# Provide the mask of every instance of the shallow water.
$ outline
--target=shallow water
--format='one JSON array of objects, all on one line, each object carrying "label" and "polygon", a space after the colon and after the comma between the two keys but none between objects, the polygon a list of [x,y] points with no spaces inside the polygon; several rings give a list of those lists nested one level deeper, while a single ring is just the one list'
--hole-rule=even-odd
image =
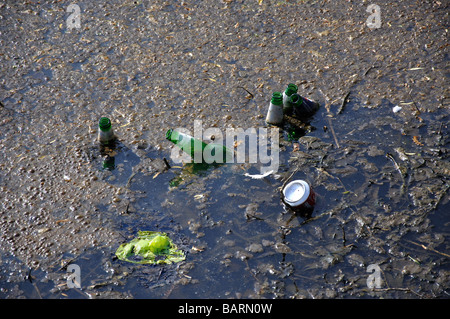
[{"label": "shallow water", "polygon": [[[0,89],[0,173],[1,200],[0,273],[0,298],[448,298],[449,294],[449,150],[448,55],[448,5],[443,2],[380,2],[382,27],[371,30],[366,26],[368,3],[297,1],[153,1],[136,1],[77,1],[81,9],[80,29],[67,29],[67,3],[34,4],[27,2],[9,1],[0,5],[0,60],[2,73]],[[310,129],[292,139],[292,127],[286,124],[280,129],[280,167],[276,173],[258,181],[243,174],[259,174],[260,165],[250,163],[203,167],[176,164],[171,157],[173,146],[164,136],[168,128],[193,128],[194,120],[201,120],[204,128],[266,128],[264,121],[272,91],[281,91],[291,82],[299,85],[299,93],[320,102],[321,108],[309,121]],[[165,231],[186,254],[186,261],[170,265],[135,265],[118,260],[113,254],[119,245],[134,238],[139,230]],[[279,189],[288,178],[309,180],[318,197],[312,216],[293,215],[281,203]],[[105,155],[96,144],[97,124],[101,115],[110,117],[120,143],[108,154],[115,159],[113,168],[103,169]],[[373,263],[381,268],[381,288],[373,290],[367,286],[368,268]],[[81,288],[67,287],[67,265],[81,266]],[[396,104],[402,108],[397,114],[391,110]],[[171,164],[168,170],[163,157]]]}]

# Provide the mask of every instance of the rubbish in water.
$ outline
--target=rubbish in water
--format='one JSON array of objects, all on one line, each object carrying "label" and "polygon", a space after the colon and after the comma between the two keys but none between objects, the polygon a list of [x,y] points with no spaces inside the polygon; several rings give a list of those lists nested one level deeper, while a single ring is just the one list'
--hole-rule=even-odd
[{"label": "rubbish in water", "polygon": [[313,209],[315,202],[315,193],[306,181],[302,180],[294,180],[289,183],[284,187],[283,192],[283,201],[291,208],[296,212],[302,211],[306,209]]},{"label": "rubbish in water", "polygon": [[103,169],[112,170],[116,169],[115,168],[115,158],[114,156],[106,155],[105,156],[102,163]]},{"label": "rubbish in water", "polygon": [[115,153],[116,141],[116,137],[112,128],[110,119],[106,117],[101,117],[99,121],[98,139],[100,143],[100,152],[103,158],[102,165],[104,169],[110,170],[114,170],[115,166],[115,159],[116,151]]},{"label": "rubbish in water", "polygon": [[116,252],[116,256],[121,260],[139,264],[169,264],[179,262],[185,260],[185,256],[183,252],[177,249],[177,247],[167,235],[166,233],[151,231],[138,231],[138,237],[129,242],[120,245]]},{"label": "rubbish in water", "polygon": [[166,139],[170,141],[179,147],[185,152],[191,156],[195,163],[205,163],[209,164],[216,163],[222,163],[231,162],[233,159],[233,151],[229,149],[222,144],[216,143],[206,143],[187,134],[186,134],[170,129],[166,133]]},{"label": "rubbish in water", "polygon": [[98,139],[101,144],[105,145],[109,145],[113,144],[116,138],[112,128],[110,119],[106,117],[101,117],[99,121],[99,126]]},{"label": "rubbish in water", "polygon": [[397,105],[395,106],[394,106],[392,110],[393,110],[394,113],[400,112],[399,111],[403,108]]},{"label": "rubbish in water", "polygon": [[244,174],[244,176],[249,177],[253,179],[262,179],[270,175],[275,172],[272,170],[270,170],[263,174],[256,174],[252,175],[247,173]]},{"label": "rubbish in water", "polygon": [[294,114],[299,117],[307,117],[312,115],[318,110],[319,106],[320,105],[316,102],[303,97],[296,93],[295,93],[290,96],[290,101],[293,107]]},{"label": "rubbish in water", "polygon": [[292,94],[297,93],[298,88],[295,84],[289,83],[285,91],[284,91],[282,95],[283,97],[283,110],[285,115],[290,115],[292,112],[293,106],[291,103],[290,98]]},{"label": "rubbish in water", "polygon": [[268,111],[266,118],[266,122],[273,125],[278,125],[282,124],[284,115],[283,112],[283,98],[281,93],[279,92],[273,92]]},{"label": "rubbish in water", "polygon": [[170,188],[174,187],[178,187],[178,186],[191,180],[197,176],[202,175],[209,169],[211,168],[211,164],[201,163],[188,163],[184,165],[182,166],[184,167],[177,166],[173,166],[171,167],[177,168],[181,168],[181,170],[174,178],[170,180],[169,185]]}]

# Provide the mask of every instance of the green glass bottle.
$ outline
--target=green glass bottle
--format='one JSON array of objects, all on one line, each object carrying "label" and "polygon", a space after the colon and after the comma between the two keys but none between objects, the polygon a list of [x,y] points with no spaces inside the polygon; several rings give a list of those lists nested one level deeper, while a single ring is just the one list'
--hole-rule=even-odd
[{"label": "green glass bottle", "polygon": [[297,93],[298,89],[298,88],[295,84],[289,83],[285,91],[283,93],[283,108],[284,114],[290,115],[292,113],[293,107],[290,100],[291,95]]},{"label": "green glass bottle", "polygon": [[166,133],[166,139],[170,141],[179,147],[185,152],[191,156],[195,163],[205,163],[209,164],[214,163],[224,163],[232,161],[233,152],[225,146],[221,144],[216,143],[212,143],[208,144],[189,135],[170,129]]},{"label": "green glass bottle", "polygon": [[110,119],[106,117],[102,117],[99,121],[99,126],[98,139],[101,144],[105,145],[109,145],[113,144],[116,138],[112,128]]},{"label": "green glass bottle", "polygon": [[314,114],[319,108],[319,103],[316,102],[303,97],[296,93],[295,93],[290,96],[290,101],[293,107],[293,111],[296,116],[301,118],[308,117]]},{"label": "green glass bottle", "polygon": [[200,155],[195,156],[196,153],[202,155],[203,151],[207,144],[187,134],[186,134],[170,129],[166,133],[166,139],[170,141],[179,147],[185,152],[193,159],[203,158],[199,156]]},{"label": "green glass bottle", "polygon": [[283,98],[281,93],[279,92],[273,92],[271,100],[269,106],[268,112],[266,118],[266,122],[273,125],[278,125],[282,124],[284,115],[283,112]]}]

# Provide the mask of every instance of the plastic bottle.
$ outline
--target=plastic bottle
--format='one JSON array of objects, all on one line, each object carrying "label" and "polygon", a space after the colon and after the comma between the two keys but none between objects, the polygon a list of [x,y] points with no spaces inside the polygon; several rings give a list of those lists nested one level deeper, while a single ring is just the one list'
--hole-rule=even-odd
[{"label": "plastic bottle", "polygon": [[305,98],[296,93],[295,93],[290,96],[290,101],[293,107],[293,111],[296,116],[301,117],[305,117],[313,115],[318,109],[320,105],[316,102]]},{"label": "plastic bottle", "polygon": [[283,108],[284,114],[290,115],[292,112],[293,107],[291,103],[290,98],[292,94],[297,93],[298,89],[298,87],[294,84],[290,83],[285,90],[282,95],[283,95]]},{"label": "plastic bottle", "polygon": [[273,92],[271,100],[269,106],[268,112],[266,118],[266,122],[273,125],[278,125],[282,124],[284,115],[283,112],[283,98],[281,93],[279,92]]},{"label": "plastic bottle", "polygon": [[166,133],[166,139],[167,139],[179,147],[185,152],[191,156],[195,163],[205,163],[210,164],[214,162],[217,163],[225,163],[231,161],[233,157],[232,151],[225,146],[221,144],[216,143],[212,143],[208,144],[189,135],[170,129]]},{"label": "plastic bottle", "polygon": [[110,119],[106,117],[102,117],[99,121],[99,126],[98,139],[101,144],[105,145],[109,145],[113,144],[116,138],[112,128]]}]

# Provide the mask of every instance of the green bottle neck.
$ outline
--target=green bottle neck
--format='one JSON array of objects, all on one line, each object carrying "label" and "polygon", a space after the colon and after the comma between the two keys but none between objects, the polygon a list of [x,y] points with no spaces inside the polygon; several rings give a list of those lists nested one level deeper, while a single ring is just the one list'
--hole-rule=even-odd
[{"label": "green bottle neck", "polygon": [[299,94],[295,93],[291,95],[290,100],[291,104],[296,105],[294,106],[299,106],[303,103],[303,99]]},{"label": "green bottle neck", "polygon": [[283,104],[283,100],[282,95],[280,92],[274,92],[272,95],[271,102],[272,104],[277,105],[281,105]]},{"label": "green bottle neck", "polygon": [[285,93],[287,96],[291,96],[292,94],[297,93],[298,89],[298,87],[294,84],[290,83],[292,84],[288,84],[288,86],[285,91]]},{"label": "green bottle neck", "polygon": [[102,117],[99,122],[99,127],[101,131],[106,132],[110,130],[111,128],[111,123],[109,118],[103,117]]}]

